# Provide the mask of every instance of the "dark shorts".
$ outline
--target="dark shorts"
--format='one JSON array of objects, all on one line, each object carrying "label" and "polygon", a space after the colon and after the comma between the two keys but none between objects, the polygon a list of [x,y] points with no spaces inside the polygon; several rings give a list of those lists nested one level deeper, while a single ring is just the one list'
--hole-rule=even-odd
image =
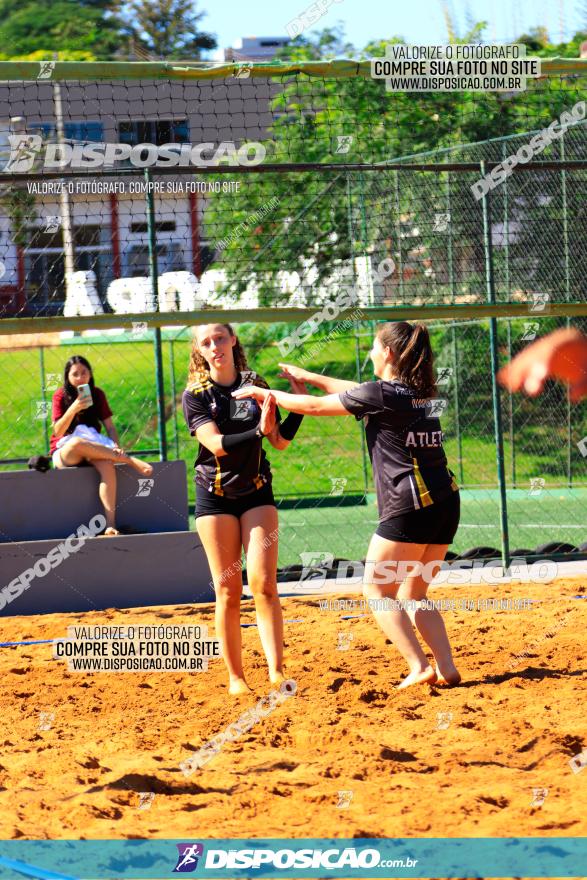
[{"label": "dark shorts", "polygon": [[270,484],[239,498],[230,498],[215,495],[198,486],[196,490],[196,509],[195,514],[196,518],[201,516],[227,514],[239,518],[246,512],[259,506],[268,505],[275,506],[275,502]]},{"label": "dark shorts", "polygon": [[448,498],[424,508],[404,513],[380,523],[376,531],[377,535],[388,540],[407,543],[430,544],[448,544],[452,543],[459,524],[460,514],[460,492],[453,492]]}]

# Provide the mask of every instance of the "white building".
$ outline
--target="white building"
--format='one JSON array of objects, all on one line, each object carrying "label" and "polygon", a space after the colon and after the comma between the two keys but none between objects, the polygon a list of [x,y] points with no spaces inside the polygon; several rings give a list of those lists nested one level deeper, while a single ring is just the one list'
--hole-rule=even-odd
[{"label": "white building", "polygon": [[[188,82],[176,81],[67,82],[61,84],[65,141],[71,143],[107,143],[148,144],[229,142],[261,141],[266,135],[270,112],[261,113],[258,88],[253,95],[237,79]],[[27,190],[27,178],[16,184],[7,181],[3,186],[0,172],[0,317],[14,314],[41,315],[61,314],[65,297],[63,241],[60,225],[61,207],[59,194],[35,194],[35,206],[25,224],[24,241],[18,241],[6,196],[19,187]],[[148,275],[148,240],[145,196],[128,194],[74,194],[70,196],[76,269],[95,272],[98,292],[104,304],[108,285],[114,278]],[[214,258],[214,243],[203,240],[202,227],[207,196],[196,191],[170,197],[154,194],[159,273],[186,270],[199,278]],[[15,131],[41,137],[45,146],[56,140],[53,84],[49,82],[4,83],[0,83],[0,169],[4,169],[10,154],[8,136]],[[207,180],[194,169],[194,174],[161,178],[167,180]],[[118,180],[87,172],[74,180]],[[268,106],[275,87],[269,81],[261,93]],[[143,180],[143,171],[139,168],[131,180]]]},{"label": "white building", "polygon": [[224,49],[224,61],[267,61],[271,60],[279,49],[287,46],[290,42],[290,38],[286,36],[270,37],[259,37],[252,36],[239,38],[234,47],[229,47]]}]

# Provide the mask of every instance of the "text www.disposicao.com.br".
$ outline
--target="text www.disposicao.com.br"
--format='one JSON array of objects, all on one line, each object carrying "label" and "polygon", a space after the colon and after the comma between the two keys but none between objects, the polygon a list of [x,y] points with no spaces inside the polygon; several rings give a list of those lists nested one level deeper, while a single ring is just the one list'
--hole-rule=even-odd
[{"label": "text www.disposicao.com.br", "polygon": [[68,658],[68,670],[73,671],[101,672],[106,671],[137,671],[141,672],[162,671],[198,671],[202,669],[202,660],[198,657],[159,657],[155,658],[145,657],[108,658],[100,657],[96,658]]}]

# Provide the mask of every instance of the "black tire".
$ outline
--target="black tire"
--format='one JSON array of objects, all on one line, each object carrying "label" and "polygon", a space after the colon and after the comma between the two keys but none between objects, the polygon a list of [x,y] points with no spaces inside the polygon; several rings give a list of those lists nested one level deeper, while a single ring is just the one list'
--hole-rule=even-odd
[{"label": "black tire", "polygon": [[567,543],[561,542],[551,542],[540,545],[535,548],[535,554],[552,554],[556,553],[565,554],[569,554],[578,552],[578,548]]},{"label": "black tire", "polygon": [[302,568],[300,565],[290,565],[281,567],[277,573],[277,582],[280,583],[298,580],[301,578]]},{"label": "black tire", "polygon": [[464,559],[497,559],[501,558],[501,551],[500,551],[492,547],[483,546],[471,548],[459,554],[459,558]]}]

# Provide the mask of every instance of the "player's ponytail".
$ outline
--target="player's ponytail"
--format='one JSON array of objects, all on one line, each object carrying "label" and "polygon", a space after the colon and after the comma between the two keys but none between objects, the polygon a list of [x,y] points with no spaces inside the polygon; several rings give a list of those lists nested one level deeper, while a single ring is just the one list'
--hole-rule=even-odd
[{"label": "player's ponytail", "polygon": [[[209,378],[210,373],[209,366],[199,349],[195,335],[192,342],[188,373],[188,385]],[[243,346],[230,324],[222,324],[231,336],[236,336],[236,342],[233,348],[233,353],[235,368],[239,372],[249,369]]]},{"label": "player's ponytail", "polygon": [[433,365],[433,355],[428,330],[423,324],[411,324],[407,322],[386,322],[379,330],[377,335],[383,347],[389,347],[393,357],[393,367],[394,377],[404,384],[417,391],[423,397],[435,396],[436,390]]}]

